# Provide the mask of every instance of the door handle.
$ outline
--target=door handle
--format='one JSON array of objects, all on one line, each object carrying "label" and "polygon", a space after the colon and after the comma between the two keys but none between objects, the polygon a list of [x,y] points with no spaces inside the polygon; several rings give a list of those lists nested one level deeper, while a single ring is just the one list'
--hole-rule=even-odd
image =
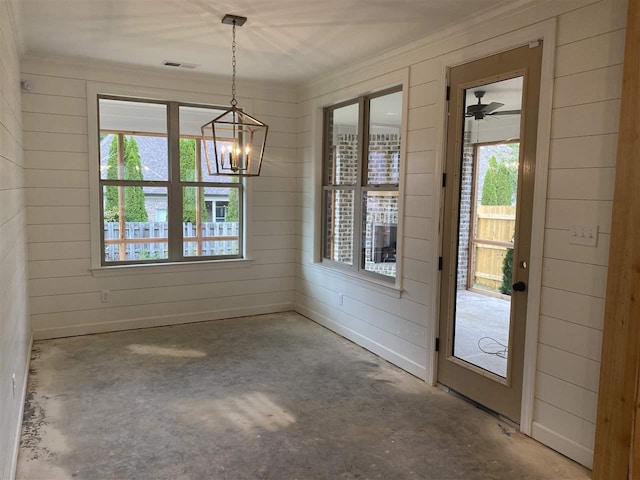
[{"label": "door handle", "polygon": [[520,281],[512,285],[512,289],[513,291],[522,292],[526,290],[526,285],[524,282]]}]

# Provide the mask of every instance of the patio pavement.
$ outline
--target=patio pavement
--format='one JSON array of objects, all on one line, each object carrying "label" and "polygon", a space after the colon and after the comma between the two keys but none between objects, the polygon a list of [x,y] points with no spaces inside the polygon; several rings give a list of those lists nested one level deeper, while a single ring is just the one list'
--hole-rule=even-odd
[{"label": "patio pavement", "polygon": [[478,345],[479,340],[483,339],[480,344],[485,351],[498,352],[505,349],[492,340],[482,338],[489,337],[503,344],[508,345],[510,313],[510,301],[466,290],[461,290],[457,292],[456,315],[456,327],[454,343],[454,355],[459,358],[506,378],[507,360],[506,355],[493,355],[482,351]]}]

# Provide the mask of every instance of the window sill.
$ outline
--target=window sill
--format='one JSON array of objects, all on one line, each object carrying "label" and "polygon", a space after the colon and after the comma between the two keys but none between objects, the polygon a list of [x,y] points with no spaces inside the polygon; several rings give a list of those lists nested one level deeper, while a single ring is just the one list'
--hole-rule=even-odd
[{"label": "window sill", "polygon": [[400,286],[379,280],[360,274],[337,267],[328,265],[323,263],[312,263],[313,266],[332,276],[341,278],[343,280],[349,283],[372,290],[372,291],[396,298],[401,298],[403,290]]},{"label": "window sill", "polygon": [[227,259],[225,260],[212,260],[181,262],[138,264],[126,265],[104,266],[89,268],[93,277],[103,277],[127,275],[139,275],[151,273],[155,274],[160,273],[174,273],[215,269],[241,268],[248,267],[253,264],[254,259]]}]

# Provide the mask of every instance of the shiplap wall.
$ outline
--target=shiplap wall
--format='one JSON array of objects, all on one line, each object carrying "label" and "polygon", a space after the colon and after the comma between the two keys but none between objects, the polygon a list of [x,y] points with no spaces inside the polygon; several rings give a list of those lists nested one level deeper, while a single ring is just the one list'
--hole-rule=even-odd
[{"label": "shiplap wall", "polygon": [[[430,154],[426,151],[433,148],[435,114],[431,105],[435,100],[435,91],[430,91],[426,83],[415,84],[424,92],[415,96],[405,90],[404,97],[408,96],[409,116],[407,141],[407,168],[412,174],[407,177],[404,195],[404,235],[402,249],[402,295],[391,287],[376,285],[314,264],[314,240],[317,236],[317,210],[321,204],[320,197],[313,199],[314,161],[321,162],[321,158],[315,158],[312,129],[322,129],[315,106],[346,100],[367,92],[354,92],[335,98],[333,92],[305,99],[301,104],[300,154],[304,161],[303,181],[304,191],[301,212],[299,261],[296,284],[296,309],[302,313],[423,379],[427,379],[427,325],[431,300],[433,268],[430,263],[433,217],[432,204],[429,199],[433,193],[433,164],[429,160]],[[383,83],[377,87],[391,86]]]},{"label": "shiplap wall", "polygon": [[[537,377],[536,382],[534,420],[532,431],[534,437],[589,466],[593,455],[609,244],[619,110],[622,76],[626,14],[626,0],[609,0],[573,11],[559,17],[547,203]],[[597,247],[570,245],[568,230],[571,224],[600,226]]]},{"label": "shiplap wall", "polygon": [[[120,90],[151,89],[155,98],[189,100],[193,102],[228,101],[229,82],[191,75],[183,75],[71,60],[28,57],[22,62],[22,76],[31,82],[33,90],[23,95],[30,309],[35,338],[39,338],[222,318],[291,309],[294,295],[296,203],[298,196],[299,163],[296,154],[296,104],[290,89],[276,86],[238,86],[243,100],[251,104],[252,112],[271,126],[262,177],[251,179],[252,203],[248,205],[252,221],[246,226],[253,248],[253,262],[181,266],[177,270],[170,267],[152,267],[105,276],[93,276],[90,270],[90,200],[89,180],[89,161],[99,162],[88,155],[87,82],[101,82],[104,86],[117,85]],[[111,303],[100,303],[103,289],[111,292]]]},{"label": "shiplap wall", "polygon": [[[543,271],[538,359],[532,436],[589,467],[592,462],[602,324],[608,252],[616,140],[623,55],[626,0],[547,2],[479,30],[469,29],[468,33],[438,39],[413,51],[392,52],[306,86],[301,90],[300,107],[299,155],[304,164],[302,180],[303,192],[300,213],[296,309],[424,379],[433,366],[427,355],[427,332],[437,321],[431,307],[437,298],[435,258],[439,240],[435,195],[439,195],[436,151],[437,97],[443,86],[437,57],[555,16],[558,26]],[[410,67],[407,155],[404,206],[403,295],[398,299],[313,263],[319,225],[314,209],[320,207],[315,175],[322,159],[317,155],[316,109],[361,84],[361,95],[386,73]],[[570,224],[599,225],[600,231],[597,248],[568,245]],[[343,306],[338,302],[338,293],[344,294]]]},{"label": "shiplap wall", "polygon": [[[21,16],[19,3],[2,0],[0,4],[0,479],[12,479],[21,417],[26,370],[29,354],[30,328],[28,315],[25,216],[22,116],[20,81]],[[16,378],[15,393],[12,387],[12,377],[15,373]]]}]

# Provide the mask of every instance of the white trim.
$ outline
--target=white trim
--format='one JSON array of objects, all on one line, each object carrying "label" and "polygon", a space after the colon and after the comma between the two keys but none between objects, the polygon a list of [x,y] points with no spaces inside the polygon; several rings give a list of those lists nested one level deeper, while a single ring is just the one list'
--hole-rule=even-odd
[{"label": "white trim", "polygon": [[104,277],[128,275],[136,275],[168,273],[173,273],[208,270],[214,268],[218,269],[233,268],[245,268],[251,266],[255,260],[243,258],[241,259],[205,260],[201,261],[175,262],[136,264],[105,266],[90,268],[91,274],[95,277]]},{"label": "white trim", "polygon": [[543,40],[543,47],[536,155],[536,167],[534,183],[534,198],[532,220],[529,281],[523,371],[523,384],[520,425],[521,432],[531,436],[532,432],[537,361],[542,281],[542,272],[547,196],[547,185],[550,151],[556,45],[557,41],[557,20],[554,18],[540,25],[540,36]]},{"label": "white trim", "polygon": [[[196,70],[177,70],[162,66],[134,65],[133,64],[87,57],[65,55],[45,54],[35,52],[24,55],[23,59],[22,72],[30,74],[49,74],[42,72],[52,69],[61,69],[66,72],[69,78],[87,79],[89,81],[102,82],[105,73],[118,79],[118,83],[126,84],[130,79],[139,80],[141,76],[153,78],[156,83],[161,82],[181,85],[178,91],[189,94],[198,94],[217,91],[224,92],[224,101],[221,105],[228,105],[230,98],[230,77]],[[292,97],[291,90],[296,88],[296,83],[286,81],[245,79],[240,80],[240,94],[238,98],[240,104],[244,106],[244,98],[264,99],[263,91],[268,90],[270,96],[275,96],[270,101],[285,103],[296,103],[295,100],[284,100],[288,97]],[[86,77],[86,72],[91,72],[91,78]]]},{"label": "white trim", "polygon": [[[504,51],[519,47],[540,39],[544,42],[543,51],[538,124],[536,166],[533,212],[527,316],[526,323],[523,382],[523,392],[521,408],[520,428],[523,434],[531,435],[534,404],[535,374],[537,366],[537,351],[542,272],[542,255],[544,243],[544,225],[546,210],[546,196],[551,127],[551,119],[553,95],[553,78],[556,42],[556,18],[550,19],[470,46],[441,56],[438,60],[438,91],[444,92],[447,81],[446,77],[448,68],[466,63]],[[436,124],[436,153],[434,182],[440,179],[439,175],[444,171],[446,139],[446,100],[443,93],[436,102],[441,121]],[[434,320],[428,330],[427,359],[432,358],[432,368],[428,375],[432,385],[437,379],[437,355],[435,345],[439,321],[439,285],[432,293],[432,312]],[[434,195],[435,207],[434,211],[439,212],[439,222],[441,222],[443,200],[442,195]],[[434,248],[432,263],[436,266],[441,252]],[[442,242],[442,232],[438,237],[440,246]]]},{"label": "white trim", "polygon": [[312,90],[326,83],[344,76],[353,74],[365,69],[376,66],[423,48],[428,48],[441,41],[445,41],[455,36],[465,33],[477,26],[495,22],[504,17],[523,10],[532,4],[536,3],[536,0],[514,0],[505,5],[485,11],[462,22],[457,22],[452,25],[420,39],[398,47],[393,47],[368,58],[364,59],[338,71],[304,84]]},{"label": "white trim", "polygon": [[120,331],[195,323],[227,319],[240,317],[284,312],[294,310],[293,303],[280,303],[260,306],[198,312],[147,317],[110,322],[91,323],[61,327],[47,328],[34,330],[33,336],[35,340],[40,340]]},{"label": "white trim", "polygon": [[314,100],[311,107],[312,113],[312,119],[311,126],[313,134],[311,137],[310,153],[309,151],[311,166],[311,190],[313,218],[313,228],[314,232],[313,241],[313,258],[310,260],[314,263],[322,262],[322,250],[323,228],[322,221],[323,199],[323,179],[322,156],[324,129],[324,117],[323,108],[327,105],[322,105],[316,100]]},{"label": "white trim", "polygon": [[11,466],[9,472],[9,479],[15,479],[18,465],[18,459],[21,436],[22,427],[27,388],[28,380],[34,336],[32,331],[30,335],[29,346],[27,352],[27,357],[23,374],[23,382],[21,396],[19,400],[20,404],[18,419],[15,431],[15,438],[13,447],[12,460]]},{"label": "white trim", "polygon": [[358,286],[383,294],[396,298],[400,298],[403,290],[399,288],[394,284],[390,283],[360,274],[354,271],[340,268],[321,263],[311,263],[310,267],[319,269],[323,274],[327,274]]},{"label": "white trim", "polygon": [[7,5],[10,26],[19,58],[24,54],[25,50],[24,27],[23,29],[24,21],[24,17],[22,3],[17,1],[8,1],[4,3]]},{"label": "white trim", "polygon": [[295,311],[338,334],[362,347],[378,356],[382,359],[390,362],[398,366],[404,370],[425,381],[427,371],[426,367],[420,365],[400,354],[368,338],[357,332],[345,327],[345,326],[309,308],[296,304]]},{"label": "white trim", "polygon": [[[312,206],[314,214],[314,223],[315,229],[312,264],[359,280],[375,290],[377,286],[383,287],[387,291],[395,290],[399,293],[402,289],[402,260],[396,263],[396,276],[393,284],[378,282],[366,275],[355,271],[348,271],[322,264],[322,229],[323,167],[323,134],[324,126],[323,109],[350,99],[370,94],[400,85],[403,93],[400,164],[399,169],[404,173],[400,176],[398,190],[398,231],[403,232],[404,198],[406,168],[409,104],[409,79],[410,69],[407,67],[335,92],[319,96],[312,101],[312,130],[315,134],[311,137],[312,187]],[[402,259],[403,251],[403,236],[401,232],[397,246],[397,258]]]},{"label": "white trim", "polygon": [[[132,273],[136,268],[157,267],[162,266],[170,269],[171,272],[183,270],[181,265],[199,263],[208,268],[216,268],[228,262],[250,262],[253,255],[253,235],[248,231],[253,228],[252,218],[253,192],[251,182],[243,181],[243,199],[244,219],[242,223],[243,231],[243,258],[227,260],[208,260],[188,262],[169,262],[154,264],[136,264],[121,266],[105,266],[101,264],[102,252],[100,242],[100,201],[98,160],[99,156],[98,115],[98,95],[110,95],[137,98],[142,98],[217,106],[225,105],[228,100],[226,95],[181,91],[170,89],[121,84],[87,81],[86,86],[87,107],[89,192],[91,274],[95,276],[106,276],[122,273]],[[246,99],[241,99],[242,105],[249,111],[254,111],[254,101]]]},{"label": "white trim", "polygon": [[566,13],[597,3],[601,0],[577,0],[569,2],[553,0],[529,1],[515,2],[504,8],[497,8],[485,14],[475,16],[466,22],[457,23],[451,27],[412,43],[385,51],[369,58],[302,84],[299,93],[299,103],[308,101],[317,94],[326,93],[323,89],[335,89],[337,85],[344,87],[359,83],[364,78],[368,78],[380,71],[391,71],[438,58],[451,52],[466,49],[474,39],[477,44],[494,41],[502,36],[516,33],[520,30]]},{"label": "white trim", "polygon": [[593,455],[594,451],[583,446],[570,439],[551,430],[547,427],[536,422],[532,423],[532,436],[537,440],[549,447],[572,459],[586,467],[591,469],[593,465]]},{"label": "white trim", "polygon": [[97,160],[100,155],[99,151],[98,116],[98,94],[101,93],[102,85],[91,82],[86,82],[87,110],[88,160],[89,184],[89,205],[90,227],[90,246],[91,268],[96,269],[101,267],[101,262],[100,260],[102,255],[100,243],[100,207],[99,203],[101,196],[99,190],[99,163]]}]

